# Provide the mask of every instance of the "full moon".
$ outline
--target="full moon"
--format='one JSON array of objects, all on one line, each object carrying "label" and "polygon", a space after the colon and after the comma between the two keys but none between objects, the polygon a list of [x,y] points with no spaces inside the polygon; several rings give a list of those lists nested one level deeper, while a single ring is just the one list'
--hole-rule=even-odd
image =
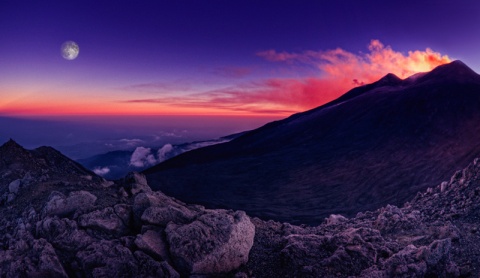
[{"label": "full moon", "polygon": [[64,58],[68,60],[73,60],[78,56],[79,52],[79,47],[75,42],[71,41],[67,41],[63,43],[61,47],[61,53],[63,57]]}]

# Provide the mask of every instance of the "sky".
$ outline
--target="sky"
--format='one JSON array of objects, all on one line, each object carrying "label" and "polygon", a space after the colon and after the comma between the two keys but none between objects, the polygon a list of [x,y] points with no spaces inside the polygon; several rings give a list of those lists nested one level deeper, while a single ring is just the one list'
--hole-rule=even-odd
[{"label": "sky", "polygon": [[[0,1],[0,114],[5,115],[65,115],[100,114],[119,115],[273,115],[284,116],[320,105],[337,97],[355,86],[374,81],[389,72],[405,77],[419,71],[425,71],[454,59],[460,59],[475,70],[480,69],[479,55],[480,37],[475,35],[479,27],[480,4],[474,1],[252,1],[37,1],[7,1]],[[76,41],[80,49],[79,56],[73,60],[65,60],[60,53],[62,42]]]},{"label": "sky", "polygon": [[[319,106],[338,97],[353,87],[372,82],[391,72],[402,78],[427,70],[459,58],[476,71],[480,71],[480,37],[475,34],[480,28],[480,1],[425,0],[357,1],[253,1],[249,0],[103,1],[48,1],[1,0],[0,5],[0,116],[35,119],[78,117],[83,116],[91,122],[91,116],[185,116],[184,125],[199,116],[208,116],[202,123],[215,130],[221,120],[232,125],[229,131],[256,127],[273,119],[278,119]],[[69,60],[62,58],[60,47],[66,41],[76,41],[80,50],[77,59]],[[4,131],[2,136],[18,135]]]}]

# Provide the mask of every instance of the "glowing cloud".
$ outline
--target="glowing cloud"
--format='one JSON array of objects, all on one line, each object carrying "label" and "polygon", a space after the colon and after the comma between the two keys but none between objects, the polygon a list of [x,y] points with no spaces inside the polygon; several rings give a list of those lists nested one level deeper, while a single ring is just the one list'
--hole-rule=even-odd
[{"label": "glowing cloud", "polygon": [[173,146],[170,144],[166,144],[161,148],[159,149],[157,153],[158,157],[158,162],[162,162],[166,160],[168,158],[167,155],[169,153],[173,150]]},{"label": "glowing cloud", "polygon": [[368,47],[370,52],[366,54],[355,54],[344,50],[340,48],[324,51],[306,51],[302,53],[295,53],[277,52],[274,50],[269,50],[257,53],[258,56],[273,62],[284,62],[314,64],[325,74],[321,79],[340,79],[347,78],[352,81],[368,83],[375,81],[381,77],[388,73],[392,73],[402,78],[405,78],[416,73],[421,72],[429,71],[440,65],[451,62],[450,58],[428,48],[424,51],[409,51],[406,55],[400,52],[394,51],[390,46],[386,46],[378,40],[372,40]]},{"label": "glowing cloud", "polygon": [[157,162],[154,156],[151,152],[150,148],[141,147],[137,147],[133,153],[130,160],[130,164],[131,166],[140,167],[144,167],[148,166],[153,165]]},{"label": "glowing cloud", "polygon": [[127,103],[152,103],[182,107],[212,109],[237,112],[239,111],[257,114],[288,114],[316,107],[332,100],[354,87],[374,82],[388,73],[393,73],[401,78],[405,78],[416,73],[429,71],[438,66],[450,62],[450,58],[428,48],[424,51],[410,51],[405,54],[394,50],[390,46],[386,46],[378,40],[372,40],[368,46],[369,53],[354,54],[340,48],[324,51],[307,51],[299,53],[278,52],[274,50],[268,50],[257,53],[257,56],[261,57],[270,62],[278,62],[296,66],[303,65],[312,67],[312,65],[318,69],[318,76],[301,78],[273,79],[240,84],[235,86],[179,97],[173,96],[157,98],[126,100]]}]

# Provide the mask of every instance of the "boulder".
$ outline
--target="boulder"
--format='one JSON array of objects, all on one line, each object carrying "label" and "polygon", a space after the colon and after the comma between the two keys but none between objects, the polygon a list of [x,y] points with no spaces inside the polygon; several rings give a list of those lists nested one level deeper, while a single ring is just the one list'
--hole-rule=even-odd
[{"label": "boulder", "polygon": [[145,210],[142,215],[141,218],[142,221],[148,224],[163,226],[165,227],[169,222],[172,222],[178,224],[190,222],[194,219],[195,215],[189,210],[185,207],[177,207],[170,206],[166,207],[150,207]]},{"label": "boulder", "polygon": [[328,269],[335,273],[348,273],[354,275],[359,275],[363,270],[376,263],[379,257],[383,253],[391,253],[385,246],[385,242],[378,230],[366,228],[344,228],[330,235],[305,234],[305,235],[294,234],[285,237],[287,244],[281,252],[282,257],[285,264],[296,270],[294,276],[304,276],[303,270],[308,269],[311,275],[320,277],[325,275],[324,270]]},{"label": "boulder", "polygon": [[18,194],[19,188],[20,190],[21,181],[18,179],[13,181],[9,184],[8,189],[9,187],[9,192],[14,194]]},{"label": "boulder", "polygon": [[78,269],[74,269],[74,271],[79,271],[90,274],[87,276],[100,277],[133,277],[137,276],[138,270],[138,265],[136,260],[130,250],[122,245],[120,241],[116,240],[109,241],[107,240],[101,240],[91,244],[83,250],[79,251],[76,255],[76,260],[78,263]]},{"label": "boulder", "polygon": [[37,239],[32,241],[31,245],[26,250],[19,250],[16,244],[10,246],[10,250],[0,250],[0,277],[68,277],[52,245],[44,239]]},{"label": "boulder", "polygon": [[181,278],[177,271],[170,265],[165,261],[160,262],[156,261],[142,251],[135,251],[134,255],[138,262],[139,266],[139,270],[138,277],[155,277],[176,278]]},{"label": "boulder", "polygon": [[255,233],[255,228],[247,215],[243,212],[239,211],[235,212],[220,210],[208,210],[207,213],[201,216],[195,221],[186,225],[180,225],[172,223],[168,224],[166,230],[167,238],[170,248],[170,253],[173,259],[174,265],[184,273],[195,274],[212,274],[228,272],[237,268],[248,261],[249,252],[252,246]]},{"label": "boulder", "polygon": [[124,179],[125,183],[125,187],[129,193],[130,192],[133,196],[141,192],[147,193],[151,193],[152,191],[147,182],[146,177],[142,174],[135,172],[130,172]]},{"label": "boulder", "polygon": [[127,228],[122,220],[117,215],[112,207],[107,207],[102,210],[98,210],[87,214],[81,215],[78,219],[78,223],[80,227],[86,228],[90,228],[104,231],[111,234],[120,235],[125,233],[128,228]]},{"label": "boulder", "polygon": [[132,220],[132,208],[130,205],[122,204],[118,204],[114,206],[114,211],[116,215],[120,218],[125,226],[129,226],[131,224]]},{"label": "boulder", "polygon": [[97,199],[97,197],[91,193],[86,191],[75,191],[70,193],[68,197],[61,193],[54,190],[50,195],[48,200],[43,209],[43,215],[57,215],[61,217],[68,216],[72,214],[78,209],[84,209],[92,207]]},{"label": "boulder", "polygon": [[147,208],[153,206],[158,206],[162,203],[161,202],[155,195],[152,194],[140,193],[139,194],[135,196],[133,206],[133,214],[135,219],[139,221],[140,220],[142,215]]},{"label": "boulder", "polygon": [[56,216],[53,217],[48,217],[37,222],[36,225],[36,236],[44,238],[53,244],[57,248],[71,252],[75,252],[77,250],[82,249],[91,244],[95,240],[90,236],[83,230],[79,230],[76,222],[72,220],[65,218],[60,219]]},{"label": "boulder", "polygon": [[9,193],[7,196],[7,203],[10,203],[14,201],[16,197],[17,196],[13,193]]},{"label": "boulder", "polygon": [[144,234],[138,235],[135,241],[135,245],[141,250],[147,254],[158,260],[168,260],[168,253],[166,245],[164,240],[162,237],[161,233],[151,230],[147,230]]},{"label": "boulder", "polygon": [[374,224],[375,228],[379,230],[384,233],[395,233],[401,231],[411,231],[423,227],[421,222],[422,218],[420,212],[415,210],[408,213],[406,213],[401,209],[395,206],[387,205],[386,207],[379,209],[380,212]]},{"label": "boulder", "polygon": [[347,218],[341,215],[337,214],[332,214],[327,218],[325,218],[326,224],[327,225],[338,225],[348,220]]},{"label": "boulder", "polygon": [[[44,239],[39,239],[34,242],[33,246],[33,250],[39,255],[37,273],[38,277],[42,276],[43,277],[68,277],[65,271],[56,254],[54,249],[51,244]],[[28,274],[32,276],[36,276],[33,272]]]}]

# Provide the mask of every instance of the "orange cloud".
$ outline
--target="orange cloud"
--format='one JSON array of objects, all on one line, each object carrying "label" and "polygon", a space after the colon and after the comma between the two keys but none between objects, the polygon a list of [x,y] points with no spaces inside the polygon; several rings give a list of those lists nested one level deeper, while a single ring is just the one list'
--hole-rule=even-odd
[{"label": "orange cloud", "polygon": [[[232,112],[246,112],[254,114],[291,114],[303,109],[314,103],[322,102],[324,97],[327,95],[331,98],[337,96],[336,92],[328,89],[333,87],[332,81],[313,78],[308,78],[304,79],[271,79],[239,85],[231,87],[193,94],[186,96],[174,96],[144,99],[135,99],[121,102],[124,103],[168,105],[180,108],[202,108],[212,110],[220,110]],[[318,92],[318,88],[326,88],[321,95]]]},{"label": "orange cloud", "polygon": [[315,64],[325,75],[321,78],[326,79],[347,78],[351,80],[355,79],[360,83],[371,83],[388,73],[393,73],[401,78],[405,78],[416,73],[421,72],[429,71],[442,64],[451,62],[450,58],[428,48],[424,51],[410,51],[406,54],[393,50],[390,46],[386,46],[378,40],[372,40],[368,47],[369,53],[365,54],[355,54],[344,50],[340,48],[324,51],[306,51],[302,53],[297,53],[277,52],[274,50],[269,50],[257,53],[257,55],[269,61],[276,62],[293,62]]},{"label": "orange cloud", "polygon": [[434,51],[428,48],[424,51],[410,51],[406,54],[394,50],[389,46],[384,46],[379,40],[372,40],[368,47],[369,52],[365,54],[355,54],[339,48],[325,51],[307,51],[300,53],[277,52],[273,50],[267,50],[256,54],[270,62],[279,62],[314,65],[319,69],[318,77],[291,79],[270,79],[259,82],[253,82],[226,88],[201,93],[191,94],[186,97],[165,97],[150,99],[138,99],[126,101],[128,103],[159,104],[180,107],[200,108],[238,112],[278,114],[288,114],[316,107],[337,98],[351,88],[376,81],[388,73],[393,73],[401,78],[405,78],[418,72],[430,71],[437,66],[451,61],[449,57]]},{"label": "orange cloud", "polygon": [[[372,40],[368,46],[368,52],[356,54],[339,48],[325,51],[307,51],[299,53],[278,52],[270,49],[256,54],[268,61],[290,65],[314,67],[318,69],[318,76],[299,78],[275,78],[252,82],[246,82],[236,85],[203,92],[196,91],[194,85],[187,82],[177,82],[173,84],[156,83],[131,85],[120,90],[125,91],[133,91],[147,98],[125,99],[125,95],[118,99],[91,97],[81,97],[73,99],[68,95],[58,94],[49,98],[41,97],[24,97],[15,101],[7,98],[0,103],[0,113],[11,114],[166,114],[253,115],[273,115],[284,116],[318,106],[333,100],[352,88],[376,81],[388,73],[393,73],[401,78],[405,78],[415,73],[429,71],[439,65],[451,62],[450,58],[428,48],[423,51],[398,52],[376,40]],[[214,73],[225,77],[240,78],[250,74],[252,70],[248,68],[218,68]],[[159,93],[156,97],[152,97],[151,93]]]}]

